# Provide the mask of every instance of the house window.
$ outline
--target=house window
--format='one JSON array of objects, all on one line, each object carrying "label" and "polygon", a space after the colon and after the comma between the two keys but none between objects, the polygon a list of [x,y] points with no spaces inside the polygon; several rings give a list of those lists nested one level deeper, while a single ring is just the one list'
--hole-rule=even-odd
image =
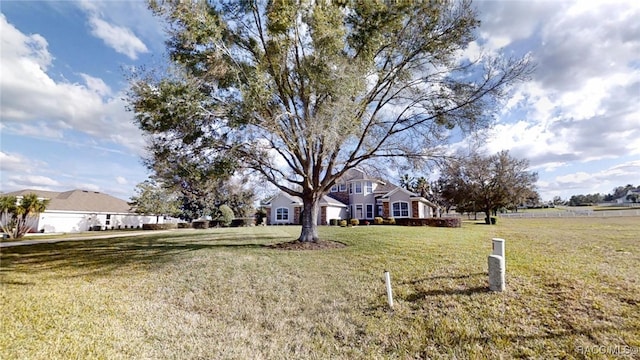
[{"label": "house window", "polygon": [[374,216],[373,212],[374,208],[374,205],[372,204],[367,204],[366,207],[366,218],[368,219],[372,219]]},{"label": "house window", "polygon": [[289,214],[289,209],[287,208],[278,208],[276,211],[276,220],[279,221],[288,221],[289,217],[288,212]]},{"label": "house window", "polygon": [[332,186],[330,191],[333,193],[338,191],[338,186],[336,185],[334,185]]},{"label": "house window", "polygon": [[409,215],[409,206],[407,202],[394,202],[392,205],[393,213],[393,217],[408,217]]},{"label": "house window", "polygon": [[342,192],[346,192],[346,185],[345,183],[341,183],[340,185],[339,183],[339,191]]},{"label": "house window", "polygon": [[355,185],[355,193],[360,194],[358,193],[362,193],[362,183],[360,182],[356,182]]},{"label": "house window", "polygon": [[106,217],[105,225],[108,225],[106,226],[110,225],[111,215],[112,214],[107,214]]},{"label": "house window", "polygon": [[373,193],[372,192],[372,183],[371,181],[367,181],[365,182],[365,186],[364,193],[367,194]]},{"label": "house window", "polygon": [[361,204],[357,204],[359,205],[355,205],[355,209],[354,218],[359,219],[363,219],[363,205]]}]

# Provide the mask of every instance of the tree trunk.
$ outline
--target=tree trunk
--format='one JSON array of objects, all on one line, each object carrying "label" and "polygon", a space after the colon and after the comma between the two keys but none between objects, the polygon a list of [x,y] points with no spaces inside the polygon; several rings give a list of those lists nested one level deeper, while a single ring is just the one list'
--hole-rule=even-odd
[{"label": "tree trunk", "polygon": [[491,210],[489,209],[485,209],[484,214],[485,212],[485,222],[487,225],[491,225]]},{"label": "tree trunk", "polygon": [[297,241],[306,242],[317,242],[319,239],[317,229],[317,222],[319,211],[319,200],[317,195],[313,193],[308,194],[303,194],[303,207],[301,215],[302,225],[301,234]]}]

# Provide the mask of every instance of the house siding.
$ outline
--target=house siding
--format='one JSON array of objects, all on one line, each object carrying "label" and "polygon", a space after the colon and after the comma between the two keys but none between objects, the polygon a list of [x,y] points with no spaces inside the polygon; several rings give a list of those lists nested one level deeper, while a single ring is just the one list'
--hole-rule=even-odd
[{"label": "house siding", "polygon": [[[276,197],[271,201],[270,208],[270,224],[289,224],[294,223],[294,208],[296,207],[296,203],[292,203],[292,199],[289,196],[281,195]],[[277,209],[286,208],[288,212],[288,219],[284,220],[277,220]]]},{"label": "house siding", "polygon": [[346,210],[346,208],[331,207],[327,207],[327,213],[326,222],[325,222],[320,225],[328,225],[330,220],[333,219],[346,219],[347,215]]}]

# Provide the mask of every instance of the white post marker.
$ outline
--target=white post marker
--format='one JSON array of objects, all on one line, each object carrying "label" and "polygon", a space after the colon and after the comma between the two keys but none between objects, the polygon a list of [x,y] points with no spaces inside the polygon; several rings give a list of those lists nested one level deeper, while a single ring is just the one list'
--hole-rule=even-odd
[{"label": "white post marker", "polygon": [[489,255],[488,258],[489,287],[490,291],[496,291],[500,292],[505,290],[505,273],[504,258],[500,256],[496,255]]},{"label": "white post marker", "polygon": [[386,271],[384,272],[386,287],[388,303],[391,309],[392,307],[393,309],[393,298],[391,284],[390,275],[389,271],[384,270]]},{"label": "white post marker", "polygon": [[504,257],[505,253],[504,255],[505,245],[504,247],[505,240],[500,238],[492,238],[492,255],[496,255]]}]

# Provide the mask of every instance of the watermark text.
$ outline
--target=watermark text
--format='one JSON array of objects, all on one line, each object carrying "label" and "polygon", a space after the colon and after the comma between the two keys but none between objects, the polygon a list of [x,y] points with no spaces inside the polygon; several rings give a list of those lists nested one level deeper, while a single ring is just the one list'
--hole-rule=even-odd
[{"label": "watermark text", "polygon": [[595,345],[591,346],[579,346],[575,348],[577,352],[584,355],[591,354],[616,355],[636,355],[640,354],[640,347],[637,347],[625,345]]}]

